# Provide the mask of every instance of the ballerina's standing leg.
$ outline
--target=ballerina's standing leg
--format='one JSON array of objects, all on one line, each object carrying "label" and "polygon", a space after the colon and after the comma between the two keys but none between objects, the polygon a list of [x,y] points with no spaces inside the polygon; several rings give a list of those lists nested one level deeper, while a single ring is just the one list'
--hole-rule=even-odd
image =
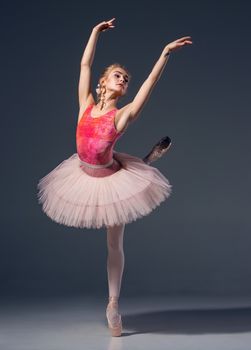
[{"label": "ballerina's standing leg", "polygon": [[120,293],[121,284],[124,267],[124,256],[123,243],[125,224],[113,226],[111,227],[107,227],[107,247],[108,251],[107,264],[108,281],[109,293],[109,297],[119,297]]},{"label": "ballerina's standing leg", "polygon": [[125,260],[124,255],[123,243],[125,224],[120,225],[112,226],[107,227],[107,247],[108,251],[107,264],[108,284],[109,292],[109,301],[107,307],[106,313],[108,321],[109,326],[114,336],[119,336],[121,333],[122,325],[121,316],[118,312],[118,301],[120,292]]}]

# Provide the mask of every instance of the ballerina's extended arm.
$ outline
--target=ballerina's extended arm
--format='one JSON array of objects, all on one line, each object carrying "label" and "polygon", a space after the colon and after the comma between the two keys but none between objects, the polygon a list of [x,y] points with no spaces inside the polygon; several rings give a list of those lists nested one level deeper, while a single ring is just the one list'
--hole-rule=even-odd
[{"label": "ballerina's extended arm", "polygon": [[84,51],[81,61],[80,70],[80,74],[78,90],[79,100],[79,106],[85,105],[91,103],[95,101],[92,94],[91,89],[91,68],[94,58],[95,53],[96,45],[100,32],[101,32],[114,27],[113,22],[115,18],[108,21],[104,21],[95,26],[92,31],[87,44]]},{"label": "ballerina's extended arm", "polygon": [[128,118],[129,122],[135,121],[140,113],[144,105],[148,99],[155,85],[159,79],[169,58],[170,52],[174,51],[178,49],[187,44],[192,44],[191,37],[189,36],[185,36],[170,43],[166,45],[159,58],[148,77],[144,82],[140,88],[138,92],[132,102],[125,106],[124,118]]}]

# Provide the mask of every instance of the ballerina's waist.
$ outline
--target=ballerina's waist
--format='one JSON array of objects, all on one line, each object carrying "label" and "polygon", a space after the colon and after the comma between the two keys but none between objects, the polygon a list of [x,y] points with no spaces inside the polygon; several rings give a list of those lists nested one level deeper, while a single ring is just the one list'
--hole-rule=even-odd
[{"label": "ballerina's waist", "polygon": [[91,164],[84,161],[79,158],[79,159],[82,165],[83,163],[83,165],[88,167],[91,168],[105,168],[111,166],[113,163],[113,158],[108,162],[105,164]]}]

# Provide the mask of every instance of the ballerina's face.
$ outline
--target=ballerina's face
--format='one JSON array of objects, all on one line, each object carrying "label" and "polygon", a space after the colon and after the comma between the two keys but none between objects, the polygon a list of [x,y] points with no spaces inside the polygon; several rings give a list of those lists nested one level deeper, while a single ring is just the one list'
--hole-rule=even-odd
[{"label": "ballerina's face", "polygon": [[115,92],[120,96],[123,96],[126,92],[128,87],[129,79],[127,72],[124,69],[120,68],[114,68],[108,75],[105,81],[106,83],[106,88],[107,90],[111,90]]}]

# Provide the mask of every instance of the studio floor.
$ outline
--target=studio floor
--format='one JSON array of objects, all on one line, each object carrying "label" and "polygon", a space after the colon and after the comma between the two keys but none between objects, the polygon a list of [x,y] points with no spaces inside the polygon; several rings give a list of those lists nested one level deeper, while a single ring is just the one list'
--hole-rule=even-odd
[{"label": "studio floor", "polygon": [[120,311],[123,322],[123,332],[120,338],[111,338],[106,322],[105,314],[106,300],[98,296],[65,296],[63,297],[28,297],[24,298],[3,297],[0,302],[0,350],[7,350],[103,350],[133,350],[142,349],[161,350],[165,349],[176,350],[251,350],[251,297],[234,298],[226,297],[172,297],[137,297],[120,298]]}]

